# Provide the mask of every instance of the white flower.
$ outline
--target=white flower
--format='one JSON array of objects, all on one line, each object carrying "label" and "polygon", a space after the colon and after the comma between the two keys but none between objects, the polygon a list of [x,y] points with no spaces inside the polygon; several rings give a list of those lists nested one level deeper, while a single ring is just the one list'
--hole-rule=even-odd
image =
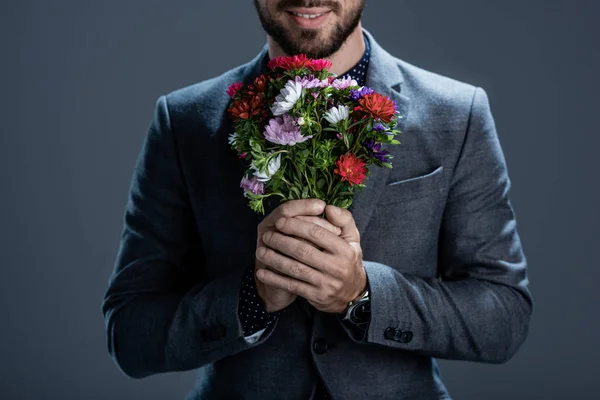
[{"label": "white flower", "polygon": [[289,80],[286,84],[281,90],[279,95],[277,95],[275,99],[275,103],[271,106],[271,110],[274,116],[278,116],[290,111],[301,96],[303,88],[301,83]]},{"label": "white flower", "polygon": [[235,131],[233,134],[229,135],[228,140],[229,144],[232,145],[233,143],[239,136]]},{"label": "white flower", "polygon": [[348,119],[349,115],[349,107],[344,105],[339,106],[330,108],[324,115],[325,119],[332,124],[336,124],[341,121]]},{"label": "white flower", "polygon": [[299,117],[297,121],[297,123],[299,126],[303,126],[305,123],[305,121],[303,117]]},{"label": "white flower", "polygon": [[268,169],[267,173],[260,172],[258,168],[255,166],[254,161],[251,165],[251,167],[254,171],[253,175],[261,182],[265,182],[269,180],[279,169],[281,165],[281,154],[274,158],[269,162]]}]

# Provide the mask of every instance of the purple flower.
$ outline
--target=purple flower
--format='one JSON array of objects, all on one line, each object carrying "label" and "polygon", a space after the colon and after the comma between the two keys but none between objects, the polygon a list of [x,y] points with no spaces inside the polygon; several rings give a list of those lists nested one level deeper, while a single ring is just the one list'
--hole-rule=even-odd
[{"label": "purple flower", "polygon": [[373,130],[377,132],[381,132],[385,130],[385,127],[379,122],[373,126]]},{"label": "purple flower", "polygon": [[352,88],[349,97],[350,98],[355,101],[358,101],[359,98],[368,94],[373,94],[374,90],[365,86],[357,90]]},{"label": "purple flower", "polygon": [[376,158],[380,161],[382,162],[386,162],[388,161],[386,157],[389,153],[389,152],[385,150],[381,150],[381,147],[382,143],[376,143],[371,139],[362,143],[369,150],[371,159],[372,158]]},{"label": "purple flower", "polygon": [[243,177],[239,186],[244,189],[244,197],[248,197],[246,195],[248,191],[254,194],[264,194],[264,182],[260,181],[256,176],[252,176],[250,179]]},{"label": "purple flower", "polygon": [[342,133],[338,132],[336,135],[336,136],[338,139],[342,139],[343,137]]},{"label": "purple flower", "polygon": [[399,111],[399,107],[395,101],[393,99],[392,101],[393,105],[396,112],[397,114]]},{"label": "purple flower", "polygon": [[263,134],[266,139],[270,142],[282,145],[288,145],[292,146],[298,143],[301,143],[313,137],[313,135],[307,136],[302,136],[301,132],[296,120],[288,114],[284,114],[283,118],[277,117],[270,120],[268,125],[266,126]]}]

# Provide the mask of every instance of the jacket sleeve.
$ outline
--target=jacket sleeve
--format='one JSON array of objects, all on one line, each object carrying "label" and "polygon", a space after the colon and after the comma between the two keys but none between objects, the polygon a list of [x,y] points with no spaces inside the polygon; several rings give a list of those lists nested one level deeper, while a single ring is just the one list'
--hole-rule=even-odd
[{"label": "jacket sleeve", "polygon": [[179,163],[174,137],[172,132],[166,96],[160,96],[156,102],[154,114],[136,162],[124,216],[124,225],[117,257],[102,306],[105,319],[108,349],[115,362],[126,375],[137,378],[159,373],[195,369],[262,343],[270,337],[277,320],[253,344],[244,338],[238,311],[238,301],[244,271],[250,260],[240,260],[239,269],[213,279],[204,279],[205,269],[201,240],[198,233]]},{"label": "jacket sleeve", "polygon": [[439,278],[425,278],[403,273],[390,266],[375,262],[363,261],[371,289],[371,318],[366,338],[355,342],[375,344],[439,358],[498,363],[506,362],[514,355],[527,336],[530,317],[533,311],[533,301],[529,290],[525,259],[517,229],[515,214],[508,197],[510,182],[486,92],[476,87],[466,134],[451,183],[439,235]]}]

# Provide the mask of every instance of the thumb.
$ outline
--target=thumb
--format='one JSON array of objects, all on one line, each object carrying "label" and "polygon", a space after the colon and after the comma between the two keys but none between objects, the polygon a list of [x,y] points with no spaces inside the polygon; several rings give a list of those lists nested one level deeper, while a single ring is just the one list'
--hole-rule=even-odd
[{"label": "thumb", "polygon": [[360,243],[360,235],[356,226],[352,213],[348,210],[331,205],[327,205],[325,209],[326,216],[329,222],[335,226],[339,227],[341,230],[340,238],[341,238],[349,242],[355,242]]}]

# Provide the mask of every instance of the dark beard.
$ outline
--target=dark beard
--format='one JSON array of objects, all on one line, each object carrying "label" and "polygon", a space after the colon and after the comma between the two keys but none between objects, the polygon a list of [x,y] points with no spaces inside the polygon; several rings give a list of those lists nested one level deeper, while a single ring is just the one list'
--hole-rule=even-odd
[{"label": "dark beard", "polygon": [[[312,43],[318,35],[320,31],[309,29],[301,30],[297,41],[292,40],[286,32],[285,27],[279,24],[267,15],[261,10],[257,0],[253,1],[264,30],[281,48],[288,55],[294,55],[303,53],[309,58],[315,59],[326,58],[337,52],[350,35],[356,29],[361,19],[365,3],[363,0],[356,11],[349,19],[339,22],[334,29],[331,37],[309,50],[303,48],[301,44],[306,41]],[[278,5],[278,10],[283,10],[292,7],[327,7],[331,8],[332,12],[339,15],[341,11],[338,3],[325,0],[321,1],[317,0],[313,1],[293,0],[282,0]]]}]

